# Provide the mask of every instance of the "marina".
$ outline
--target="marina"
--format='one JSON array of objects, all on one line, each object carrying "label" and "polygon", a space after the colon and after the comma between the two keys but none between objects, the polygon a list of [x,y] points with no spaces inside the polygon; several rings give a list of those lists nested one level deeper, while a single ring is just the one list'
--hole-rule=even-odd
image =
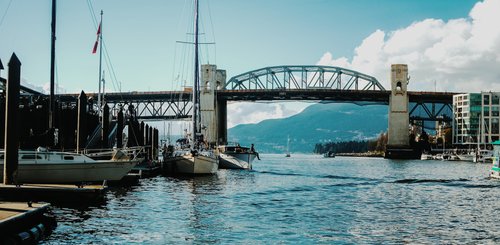
[{"label": "marina", "polygon": [[158,177],[141,180],[138,185],[125,188],[111,188],[106,195],[107,202],[101,205],[75,209],[56,206],[53,211],[58,220],[58,228],[41,244],[56,244],[64,240],[67,244],[98,243],[143,244],[187,243],[258,243],[264,241],[271,243],[390,243],[437,244],[445,242],[454,243],[496,243],[500,234],[496,228],[496,218],[491,215],[497,202],[496,193],[500,183],[487,178],[491,165],[460,162],[434,161],[430,162],[417,160],[398,161],[379,158],[337,157],[333,159],[315,155],[294,154],[292,158],[284,158],[282,154],[261,154],[261,161],[256,162],[252,171],[219,170],[217,174],[192,178]]},{"label": "marina", "polygon": [[[393,16],[398,29],[383,22],[362,31],[377,30],[362,40],[350,39],[353,28],[344,29],[345,34],[325,37],[318,34],[340,29],[339,23],[357,26],[355,21],[333,21],[323,13],[327,9],[352,4],[344,3],[334,7],[329,1],[317,5],[289,3],[280,7],[274,2],[215,3],[217,13],[213,18],[209,0],[197,0],[141,5],[122,2],[114,4],[86,1],[90,19],[82,20],[80,2],[59,2],[55,0],[23,6],[11,1],[0,3],[1,58],[11,57],[6,65],[0,60],[0,244],[286,244],[500,244],[500,233],[496,228],[497,189],[500,185],[500,92],[492,92],[497,86],[495,65],[500,62],[499,52],[500,32],[484,24],[497,23],[491,10],[500,8],[500,0],[473,0],[473,6],[461,5],[470,15],[459,18],[443,11],[428,12],[429,3],[422,4],[422,15],[408,14],[409,20],[393,14],[394,9],[415,8],[413,1],[395,4],[382,0],[391,10],[369,18]],[[294,39],[280,35],[278,30],[297,20],[293,11],[275,11],[278,7],[308,14],[314,22],[297,23],[289,28],[297,32]],[[213,20],[225,26],[222,59],[217,60]],[[167,41],[175,35],[173,22],[178,22],[177,30],[185,19],[189,20],[182,41],[175,41],[175,51],[165,48]],[[94,45],[87,53],[73,51],[82,48],[88,32]],[[50,63],[48,44],[41,51],[38,31],[50,38]],[[360,40],[359,46],[347,48],[338,39],[340,35],[352,44]],[[247,19],[240,9],[250,13],[260,12],[262,17]],[[256,34],[243,21],[263,25]],[[322,39],[334,44],[334,56],[328,46],[321,46]],[[319,60],[309,57],[314,52],[325,52]],[[114,58],[121,73],[118,77],[110,56]],[[51,25],[39,29],[32,20]],[[352,58],[341,57],[352,48]],[[111,9],[105,16],[104,5]],[[275,50],[268,50],[269,41]],[[140,42],[140,48],[130,48]]]}]

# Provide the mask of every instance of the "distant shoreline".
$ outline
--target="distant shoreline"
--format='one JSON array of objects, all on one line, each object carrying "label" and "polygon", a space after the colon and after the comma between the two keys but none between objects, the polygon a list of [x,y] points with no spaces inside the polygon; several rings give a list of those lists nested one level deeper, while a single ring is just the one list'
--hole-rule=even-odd
[{"label": "distant shoreline", "polygon": [[337,156],[354,157],[377,157],[382,158],[384,157],[384,153],[382,152],[366,152],[364,153],[338,153],[334,154]]}]

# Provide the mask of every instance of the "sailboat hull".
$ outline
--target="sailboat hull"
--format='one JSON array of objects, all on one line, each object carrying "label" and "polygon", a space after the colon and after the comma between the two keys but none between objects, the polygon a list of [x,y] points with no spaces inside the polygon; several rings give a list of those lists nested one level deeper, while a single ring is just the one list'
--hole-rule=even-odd
[{"label": "sailboat hull", "polygon": [[219,166],[220,168],[231,169],[252,169],[252,163],[256,156],[255,154],[250,153],[230,154],[232,153],[226,154],[221,153],[219,156],[220,158],[220,162]]},{"label": "sailboat hull", "polygon": [[[98,161],[90,163],[74,163],[70,164],[58,163],[49,164],[31,163],[21,163],[18,166],[17,181],[19,183],[70,183],[93,182],[99,182],[105,180],[113,181],[115,180],[119,180],[129,172],[137,163],[137,161]],[[3,168],[4,164],[0,164],[0,168]],[[0,173],[0,177],[3,178],[3,173]]]},{"label": "sailboat hull", "polygon": [[200,155],[196,155],[188,154],[189,155],[184,155],[178,158],[175,162],[175,171],[180,174],[214,174],[217,172],[219,163],[218,159],[216,157]]}]

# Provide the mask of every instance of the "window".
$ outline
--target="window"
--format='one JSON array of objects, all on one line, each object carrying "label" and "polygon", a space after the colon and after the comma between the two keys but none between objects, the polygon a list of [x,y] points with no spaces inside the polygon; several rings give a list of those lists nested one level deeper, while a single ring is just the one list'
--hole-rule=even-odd
[{"label": "window", "polygon": [[487,95],[487,94],[483,96],[483,104],[488,105],[490,104],[490,95]]},{"label": "window", "polygon": [[64,160],[74,160],[74,157],[72,156],[64,156]]},{"label": "window", "polygon": [[29,154],[31,155],[24,155],[20,158],[23,159],[31,160],[36,159],[42,159],[42,157],[37,155],[33,155]]}]

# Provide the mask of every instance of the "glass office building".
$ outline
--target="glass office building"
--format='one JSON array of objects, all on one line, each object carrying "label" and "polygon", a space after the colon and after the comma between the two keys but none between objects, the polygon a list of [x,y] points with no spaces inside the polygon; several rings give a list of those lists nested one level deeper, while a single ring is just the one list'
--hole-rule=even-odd
[{"label": "glass office building", "polygon": [[471,93],[455,95],[453,97],[453,111],[454,115],[453,124],[453,144],[488,144],[499,139],[500,138],[499,125],[500,118],[499,114],[500,100],[500,94],[491,92],[483,92],[479,93]]}]

